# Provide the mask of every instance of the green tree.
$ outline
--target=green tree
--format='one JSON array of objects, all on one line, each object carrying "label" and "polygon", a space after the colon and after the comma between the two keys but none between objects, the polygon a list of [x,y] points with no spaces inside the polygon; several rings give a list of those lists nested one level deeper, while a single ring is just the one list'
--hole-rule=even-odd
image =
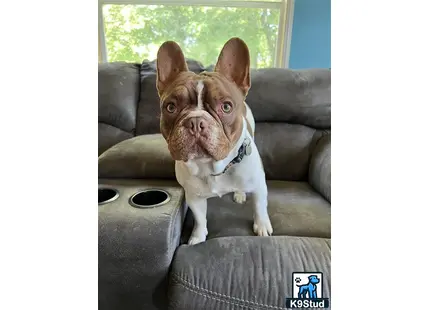
[{"label": "green tree", "polygon": [[275,46],[278,30],[279,10],[248,8],[212,7],[192,6],[130,5],[104,5],[103,11],[108,61],[140,62],[145,59],[153,60],[160,45],[167,40],[174,40],[181,46],[187,58],[196,59],[206,66],[215,63],[218,55],[224,43],[231,37],[240,37],[246,42],[250,50],[252,67],[274,67]]}]

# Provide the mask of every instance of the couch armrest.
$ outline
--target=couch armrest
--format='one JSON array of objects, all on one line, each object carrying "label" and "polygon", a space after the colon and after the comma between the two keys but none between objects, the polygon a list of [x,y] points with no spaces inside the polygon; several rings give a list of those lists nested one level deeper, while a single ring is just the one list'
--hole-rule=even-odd
[{"label": "couch armrest", "polygon": [[[98,206],[98,266],[99,309],[110,310],[120,309],[125,310],[144,309],[153,310],[166,308],[168,273],[175,251],[180,242],[180,238],[186,211],[183,189],[175,181],[163,180],[135,180],[113,179],[99,179],[99,187],[115,188],[119,194],[117,200]],[[134,208],[129,203],[129,199],[138,191],[152,188],[162,189],[170,194],[170,200],[166,204],[150,208]]]},{"label": "couch armrest", "polygon": [[113,146],[100,155],[98,159],[98,172],[99,178],[114,178],[137,179],[175,179],[175,164],[169,152],[167,144],[161,134],[151,134],[138,136],[121,142]]},{"label": "couch armrest", "polygon": [[331,133],[322,136],[318,141],[312,153],[310,162],[309,173],[309,182],[311,186],[330,202],[331,202]]}]

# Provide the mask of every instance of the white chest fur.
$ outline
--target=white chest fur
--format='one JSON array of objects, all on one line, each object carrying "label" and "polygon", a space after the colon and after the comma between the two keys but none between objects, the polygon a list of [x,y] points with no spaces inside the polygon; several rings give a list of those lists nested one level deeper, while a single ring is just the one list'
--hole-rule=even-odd
[{"label": "white chest fur", "polygon": [[220,197],[230,192],[239,191],[247,192],[253,190],[252,178],[238,174],[235,167],[231,167],[228,172],[219,176],[201,176],[189,175],[186,177],[181,177],[181,172],[178,176],[178,180],[187,192],[199,197],[202,198],[208,198],[218,196]]},{"label": "white chest fur", "polygon": [[259,179],[255,173],[250,173],[249,169],[245,169],[245,166],[249,167],[245,161],[249,161],[250,158],[244,158],[241,163],[231,167],[226,173],[218,176],[204,175],[191,175],[189,172],[190,169],[184,163],[180,162],[176,162],[176,173],[178,181],[188,193],[193,193],[193,195],[203,198],[208,198],[218,196],[222,196],[228,193],[237,191],[250,192],[254,190],[258,184]]},{"label": "white chest fur", "polygon": [[[207,198],[224,195],[231,192],[252,192],[265,181],[265,176],[258,151],[254,142],[245,129],[240,140],[225,160],[216,163],[211,160],[190,160],[186,163],[177,161],[175,166],[177,179],[186,192],[201,198]],[[248,156],[244,156],[241,162],[233,165],[223,174],[216,176],[212,176],[221,172],[236,155],[245,137],[249,138],[251,142],[252,153]]]}]

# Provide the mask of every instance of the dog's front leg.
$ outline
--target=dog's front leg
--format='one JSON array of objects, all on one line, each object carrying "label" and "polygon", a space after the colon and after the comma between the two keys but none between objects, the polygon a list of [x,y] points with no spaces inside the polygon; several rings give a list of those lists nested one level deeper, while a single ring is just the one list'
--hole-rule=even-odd
[{"label": "dog's front leg", "polygon": [[310,298],[317,298],[317,295],[316,288],[314,285],[310,291]]},{"label": "dog's front leg", "polygon": [[253,229],[254,233],[260,236],[268,236],[272,234],[273,230],[267,209],[268,202],[267,199],[268,194],[267,190],[267,186],[264,181],[253,193],[254,220]]},{"label": "dog's front leg", "polygon": [[194,227],[191,235],[188,241],[188,244],[191,245],[197,244],[205,241],[208,233],[207,226],[206,216],[207,212],[207,199],[203,199],[194,195],[190,195],[185,193],[186,202],[192,211],[194,219]]}]

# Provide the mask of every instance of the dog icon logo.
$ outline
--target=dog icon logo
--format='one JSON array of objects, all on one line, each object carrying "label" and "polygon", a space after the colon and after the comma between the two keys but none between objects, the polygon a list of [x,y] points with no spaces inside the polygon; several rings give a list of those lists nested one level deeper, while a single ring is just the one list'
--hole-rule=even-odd
[{"label": "dog icon logo", "polygon": [[286,297],[286,304],[287,308],[305,308],[309,309],[316,308],[329,308],[329,299],[323,297],[323,274],[320,272],[293,272],[292,277],[292,296]]},{"label": "dog icon logo", "polygon": [[[314,299],[318,298],[317,289],[317,284],[321,282],[317,275],[310,275],[308,278],[308,283],[306,284],[301,285],[296,283],[297,286],[299,287],[298,298],[307,298]],[[301,278],[296,278],[296,282],[301,282]]]}]

